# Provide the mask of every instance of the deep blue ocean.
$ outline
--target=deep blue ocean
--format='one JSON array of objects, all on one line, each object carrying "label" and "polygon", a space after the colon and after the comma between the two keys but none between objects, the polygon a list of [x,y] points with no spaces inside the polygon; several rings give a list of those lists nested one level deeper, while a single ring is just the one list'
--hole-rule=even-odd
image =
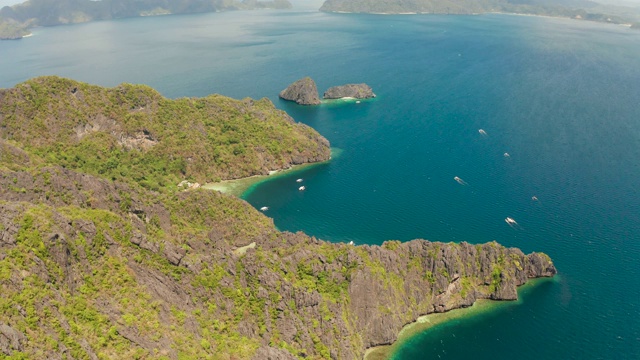
[{"label": "deep blue ocean", "polygon": [[[393,357],[399,359],[640,359],[640,32],[619,26],[560,19],[501,15],[465,16],[393,16],[330,14],[297,10],[241,12],[131,19],[36,29],[32,38],[0,43],[0,87],[10,87],[33,76],[53,74],[111,87],[123,82],[149,84],[167,97],[202,96],[215,92],[234,97],[267,97],[296,119],[317,129],[341,152],[331,162],[261,183],[242,196],[256,207],[266,206],[279,229],[305,232],[325,240],[377,244],[389,239],[485,242],[493,240],[528,251],[544,251],[554,259],[560,275],[523,292],[522,301],[487,313],[438,326],[403,343]],[[371,101],[304,107],[277,99],[278,92],[303,75],[314,77],[321,92],[334,85],[365,81],[379,97]],[[306,191],[298,191],[295,178],[303,178]],[[513,217],[520,226],[510,228],[504,218]],[[466,185],[453,181],[458,176]]]}]

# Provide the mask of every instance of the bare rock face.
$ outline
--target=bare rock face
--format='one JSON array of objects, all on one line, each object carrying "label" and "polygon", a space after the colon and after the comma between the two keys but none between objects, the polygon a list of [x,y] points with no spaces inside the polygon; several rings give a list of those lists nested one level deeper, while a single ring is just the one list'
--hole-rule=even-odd
[{"label": "bare rock face", "polygon": [[255,360],[293,360],[297,358],[285,350],[266,346],[259,349],[256,353],[253,358]]},{"label": "bare rock face", "polygon": [[305,77],[305,78],[298,80],[287,87],[287,88],[280,92],[279,97],[286,100],[293,101],[301,105],[316,105],[320,104],[319,94],[315,82],[309,77]]},{"label": "bare rock face", "polygon": [[[557,272],[551,259],[544,253],[525,254],[517,248],[506,248],[498,244],[441,243],[422,240],[385,242],[382,246],[333,244],[299,233],[281,233],[268,221],[262,221],[264,215],[243,201],[211,191],[178,191],[168,200],[154,192],[53,166],[32,171],[0,169],[0,265],[17,263],[18,249],[24,249],[27,241],[42,240],[36,252],[30,250],[28,267],[23,268],[9,267],[0,277],[0,295],[13,300],[15,315],[0,317],[0,357],[21,352],[34,355],[42,341],[42,334],[57,334],[61,331],[74,338],[90,359],[97,359],[95,339],[72,332],[67,315],[50,306],[51,302],[69,295],[83,296],[80,291],[90,278],[93,282],[111,282],[111,273],[100,273],[106,258],[121,264],[124,287],[134,296],[144,296],[155,309],[147,314],[160,329],[156,336],[142,330],[148,320],[129,317],[129,324],[122,320],[126,309],[110,291],[119,291],[123,288],[101,288],[86,306],[107,320],[107,329],[112,328],[133,348],[150,352],[162,348],[167,359],[179,359],[179,349],[203,347],[211,341],[200,321],[216,321],[227,326],[233,337],[245,337],[258,350],[234,358],[285,360],[301,358],[361,359],[367,348],[394,343],[403,326],[426,314],[443,312],[472,305],[478,299],[517,300],[517,287],[531,278],[554,276]],[[39,333],[29,330],[21,332],[26,323],[28,305],[22,297],[26,277],[39,280],[51,294],[36,302],[35,311],[39,317],[47,308],[63,329],[51,327],[53,321],[38,323]],[[66,348],[46,349],[40,358],[57,359]],[[248,243],[256,245],[242,254],[235,254],[233,250]],[[171,333],[170,327],[180,328],[181,334]],[[179,341],[192,341],[190,346]],[[218,350],[211,343],[211,352]]]},{"label": "bare rock face", "polygon": [[371,88],[371,87],[364,83],[359,84],[348,84],[340,86],[331,87],[324,93],[323,98],[326,99],[335,99],[348,98],[363,99],[372,98],[376,97]]},{"label": "bare rock face", "polygon": [[13,328],[3,324],[0,324],[0,354],[11,355],[13,351],[22,351],[22,344],[25,340],[25,336],[21,333]]}]

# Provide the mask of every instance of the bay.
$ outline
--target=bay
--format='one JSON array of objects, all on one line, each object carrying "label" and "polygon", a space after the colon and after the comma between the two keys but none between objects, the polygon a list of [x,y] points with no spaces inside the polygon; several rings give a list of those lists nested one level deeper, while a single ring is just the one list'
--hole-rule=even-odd
[{"label": "bay", "polygon": [[[560,19],[497,15],[473,16],[388,16],[325,14],[309,11],[256,11],[119,20],[34,30],[34,37],[0,44],[0,87],[9,87],[36,75],[59,75],[111,87],[123,82],[148,84],[170,98],[218,93],[234,97],[267,97],[298,120],[316,128],[342,153],[330,162],[256,185],[242,196],[256,207],[269,206],[268,214],[281,230],[300,231],[331,241],[379,244],[388,239],[484,242],[493,240],[528,251],[544,251],[554,259],[560,276],[526,291],[521,302],[463,320],[446,323],[398,344],[395,359],[475,358],[480,359],[640,359],[640,162],[640,32],[617,26]],[[278,100],[277,93],[296,79],[308,75],[315,79],[321,91],[333,85],[363,81],[372,86],[378,97],[370,101],[304,107]],[[295,178],[304,178],[305,192],[299,192]],[[513,229],[503,219],[513,217],[520,225]],[[457,175],[468,185],[453,181]]]}]

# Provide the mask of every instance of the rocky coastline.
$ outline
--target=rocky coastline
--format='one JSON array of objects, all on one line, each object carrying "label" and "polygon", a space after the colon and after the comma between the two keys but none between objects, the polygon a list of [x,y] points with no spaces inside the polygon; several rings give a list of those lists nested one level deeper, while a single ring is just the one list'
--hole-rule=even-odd
[{"label": "rocky coastline", "polygon": [[[55,77],[41,77],[0,92],[0,294],[0,356],[56,359],[71,358],[181,358],[294,359],[299,358],[362,359],[367,348],[394,343],[403,327],[423,315],[469,306],[479,299],[515,300],[518,286],[532,278],[553,276],[557,272],[550,257],[541,253],[527,254],[494,242],[485,244],[387,241],[380,246],[330,243],[307,235],[277,231],[272,220],[241,199],[193,186],[176,188],[180,176],[187,184],[217,176],[228,180],[260,173],[266,163],[286,167],[294,163],[328,160],[328,142],[309,127],[299,126],[267,100],[235,100],[219,96],[169,100],[147,86],[125,84],[108,89]],[[208,160],[210,143],[229,150]],[[302,146],[289,148],[288,142]]]}]

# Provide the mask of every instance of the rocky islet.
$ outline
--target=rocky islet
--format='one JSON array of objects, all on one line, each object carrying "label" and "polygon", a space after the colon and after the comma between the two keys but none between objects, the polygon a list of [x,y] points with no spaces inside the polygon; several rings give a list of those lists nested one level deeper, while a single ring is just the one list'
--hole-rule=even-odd
[{"label": "rocky islet", "polygon": [[[321,102],[315,81],[309,77],[305,77],[296,81],[280,92],[279,97],[285,100],[293,101],[301,105],[319,105]],[[376,96],[373,92],[370,86],[364,83],[358,84],[347,84],[339,86],[335,86],[330,88],[324,93],[323,98],[328,100],[343,99],[364,99],[373,98]]]}]

